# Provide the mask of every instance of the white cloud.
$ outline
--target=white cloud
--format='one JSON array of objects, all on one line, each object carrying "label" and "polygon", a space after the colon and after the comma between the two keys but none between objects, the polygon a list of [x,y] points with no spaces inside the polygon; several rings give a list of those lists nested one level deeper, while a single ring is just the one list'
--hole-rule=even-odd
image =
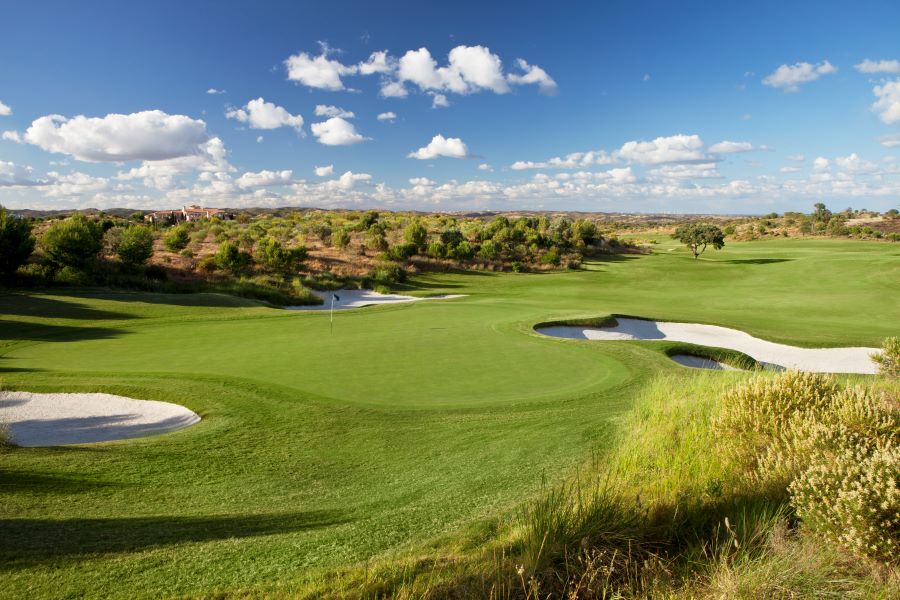
[{"label": "white cloud", "polygon": [[817,80],[820,76],[834,73],[838,69],[826,60],[816,65],[805,62],[799,62],[792,65],[784,64],[780,66],[772,73],[763,79],[763,84],[771,87],[782,88],[787,92],[794,92],[798,91],[800,85]]},{"label": "white cloud", "polygon": [[606,152],[602,150],[596,150],[598,151],[578,152],[571,153],[563,157],[554,157],[546,161],[539,162],[527,161],[517,161],[510,166],[514,170],[557,168],[564,169],[585,168],[594,165],[602,165],[611,164],[616,161]]},{"label": "white cloud", "polygon": [[354,173],[351,171],[347,171],[341,175],[338,179],[323,182],[322,186],[327,190],[348,190],[354,187],[357,182],[366,181],[371,180],[372,176],[366,173]]},{"label": "white cloud", "polygon": [[380,95],[387,98],[404,98],[408,96],[408,91],[402,81],[393,81],[385,79],[380,90]]},{"label": "white cloud", "polygon": [[12,108],[1,101],[0,102],[0,116],[8,116],[12,114]]},{"label": "white cloud", "polygon": [[36,119],[26,131],[24,137],[27,142],[50,152],[67,154],[84,161],[113,162],[132,160],[163,160],[196,154],[209,139],[204,121],[192,119],[182,115],[170,115],[158,110],[127,114],[112,114],[99,118],[77,116],[70,119],[60,115],[49,115]]},{"label": "white cloud", "polygon": [[878,85],[873,88],[873,92],[878,99],[872,105],[872,110],[878,113],[881,120],[886,123],[891,124],[900,122],[900,79],[887,82],[882,85]]},{"label": "white cloud", "polygon": [[51,182],[42,188],[43,192],[48,196],[57,198],[64,197],[91,195],[101,192],[109,190],[109,180],[102,177],[96,177],[80,172],[75,172],[67,174],[60,174],[56,172],[47,172]]},{"label": "white cloud", "polygon": [[350,145],[362,142],[369,139],[357,132],[353,124],[339,117],[333,117],[323,122],[311,124],[311,130],[321,144],[328,145]]},{"label": "white cloud", "polygon": [[879,142],[883,147],[892,148],[896,147],[900,147],[900,134],[889,134],[880,137]]},{"label": "white cloud", "polygon": [[192,173],[219,173],[226,177],[229,172],[236,170],[227,162],[227,151],[224,144],[220,138],[212,138],[198,148],[194,154],[170,159],[155,161],[145,161],[139,166],[117,174],[115,179],[124,180],[142,179],[145,186],[162,190],[174,189],[177,185],[176,178]]},{"label": "white cloud", "polygon": [[640,164],[655,164],[685,162],[699,162],[708,161],[709,157],[703,152],[704,144],[698,135],[688,135],[681,134],[667,137],[659,137],[651,141],[628,141],[615,153],[622,158]]},{"label": "white cloud", "polygon": [[659,179],[695,179],[716,178],[720,177],[716,167],[716,163],[696,163],[692,164],[667,164],[650,171],[650,176]]},{"label": "white cloud", "polygon": [[25,143],[21,136],[17,131],[11,130],[7,131],[3,131],[0,135],[0,139],[14,142],[20,144]]},{"label": "white cloud", "polygon": [[333,165],[326,165],[328,166],[315,167],[314,171],[317,176],[322,177],[328,176],[333,174],[334,170]]},{"label": "white cloud", "polygon": [[37,183],[32,178],[32,168],[27,166],[17,165],[14,163],[0,160],[0,187],[15,186],[21,186],[34,185]]},{"label": "white cloud", "polygon": [[822,172],[826,171],[830,169],[830,161],[823,157],[816,157],[813,162],[813,171],[818,172]]},{"label": "white cloud", "polygon": [[779,172],[784,173],[795,173],[801,171],[801,167],[795,166],[784,166],[779,169]]},{"label": "white cloud", "polygon": [[388,56],[387,51],[379,51],[372,53],[366,62],[359,63],[358,68],[360,74],[365,75],[391,73],[396,67],[394,58]]},{"label": "white cloud", "polygon": [[263,170],[258,172],[246,172],[239,177],[235,182],[237,186],[244,189],[282,185],[291,183],[292,170],[273,171],[267,170]]},{"label": "white cloud", "polygon": [[737,142],[726,140],[722,141],[709,147],[709,152],[717,154],[735,153],[742,152],[748,152],[753,150],[753,145],[748,142]]},{"label": "white cloud", "polygon": [[250,128],[268,130],[283,127],[291,127],[302,133],[303,117],[299,115],[293,115],[284,108],[266,101],[261,97],[250,101],[242,108],[236,108],[226,112],[226,118],[235,119],[243,123],[247,123]]},{"label": "white cloud", "polygon": [[258,137],[257,135],[256,142],[258,143],[262,143],[264,140],[264,136],[260,135]]},{"label": "white cloud", "polygon": [[408,180],[411,185],[416,186],[430,186],[435,184],[435,181],[431,180],[426,177],[419,177],[415,178],[411,178]]},{"label": "white cloud", "polygon": [[873,173],[878,170],[878,169],[876,164],[862,159],[855,153],[851,153],[850,155],[843,157],[835,157],[835,163],[840,169],[857,173]]},{"label": "white cloud", "polygon": [[541,92],[547,94],[554,93],[557,89],[557,84],[543,69],[535,65],[531,65],[523,59],[519,58],[516,62],[517,66],[524,72],[521,74],[511,74],[506,77],[510,83],[518,85],[529,84],[537,84]]},{"label": "white cloud", "polygon": [[650,80],[651,78],[650,74],[648,73],[647,73],[643,75],[642,80],[642,81],[646,82]]},{"label": "white cloud", "polygon": [[449,102],[447,98],[444,94],[433,93],[432,108],[438,108],[449,107]]},{"label": "white cloud", "polygon": [[345,65],[336,60],[328,58],[328,50],[327,45],[322,44],[322,51],[320,55],[313,57],[304,52],[289,56],[284,62],[287,72],[288,79],[309,87],[334,91],[346,89],[340,77],[357,73],[358,67]]},{"label": "white cloud", "polygon": [[225,90],[221,90],[213,87],[207,89],[206,93],[210,95],[216,95],[225,94],[226,92]]},{"label": "white cloud", "polygon": [[408,158],[415,158],[421,160],[428,160],[440,157],[463,158],[468,157],[468,149],[465,143],[459,138],[445,138],[440,134],[434,136],[429,144],[409,154]]},{"label": "white cloud", "polygon": [[492,166],[486,163],[482,163],[477,166],[478,170],[489,172],[493,172],[494,170]]},{"label": "white cloud", "polygon": [[801,162],[805,160],[805,156],[802,154],[797,154],[795,155],[790,155],[786,157],[787,159],[792,161]]},{"label": "white cloud", "polygon": [[392,112],[393,111],[389,111],[378,114],[377,120],[382,121],[386,121],[390,122],[394,121],[397,117],[396,113]]},{"label": "white cloud", "polygon": [[856,65],[855,68],[862,73],[889,73],[896,74],[900,73],[900,61],[896,60],[887,60],[873,61],[869,59],[865,59],[864,61]]},{"label": "white cloud", "polygon": [[354,118],[355,114],[354,113],[332,105],[317,105],[315,108],[315,115],[318,116],[334,117],[349,118]]}]

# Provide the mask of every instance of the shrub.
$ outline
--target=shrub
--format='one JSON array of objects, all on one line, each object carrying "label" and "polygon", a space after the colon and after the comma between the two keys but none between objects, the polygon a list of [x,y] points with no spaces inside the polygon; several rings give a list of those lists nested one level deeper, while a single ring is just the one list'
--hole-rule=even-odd
[{"label": "shrub", "polygon": [[416,248],[424,248],[426,244],[428,236],[428,231],[419,219],[415,219],[407,226],[404,232],[404,238],[408,244],[412,244],[416,246]]},{"label": "shrub", "polygon": [[264,237],[257,245],[254,257],[257,262],[263,265],[268,269],[275,272],[286,274],[296,271],[308,255],[307,251],[305,247],[290,248],[284,248],[280,242],[270,237]]},{"label": "shrub", "polygon": [[223,242],[215,255],[215,262],[218,268],[237,274],[243,271],[250,265],[251,259],[250,255],[246,252],[242,251],[232,242]]},{"label": "shrub", "polygon": [[188,244],[190,240],[188,231],[186,227],[179,225],[169,230],[164,237],[164,244],[167,250],[171,252],[176,253],[184,249]]},{"label": "shrub", "polygon": [[0,206],[0,278],[7,278],[14,274],[20,266],[24,264],[35,248],[35,240],[31,232],[32,228],[29,221],[13,217],[6,209]]},{"label": "shrub", "polygon": [[415,255],[418,249],[417,245],[413,243],[408,243],[404,244],[400,244],[393,246],[388,250],[387,255],[390,260],[399,261],[404,261]]},{"label": "shrub", "polygon": [[450,249],[454,248],[458,244],[464,240],[464,237],[459,229],[455,227],[451,227],[440,234],[440,239],[442,243]]},{"label": "shrub", "polygon": [[383,232],[379,231],[374,229],[368,233],[366,237],[366,245],[370,250],[378,252],[379,251],[384,251],[388,249],[388,242]]},{"label": "shrub", "polygon": [[481,246],[478,253],[481,257],[487,260],[495,260],[499,255],[499,250],[496,243],[492,240],[486,240]]},{"label": "shrub", "polygon": [[384,262],[377,265],[370,275],[371,279],[381,284],[401,283],[406,280],[406,273],[400,266],[392,262]]},{"label": "shrub", "polygon": [[540,260],[542,264],[553,265],[558,266],[560,263],[560,255],[558,250],[554,248],[542,254]]},{"label": "shrub", "polygon": [[427,255],[432,258],[441,258],[445,257],[446,253],[446,248],[444,244],[440,242],[433,242],[428,245],[426,252]]},{"label": "shrub", "polygon": [[122,232],[116,241],[113,250],[118,256],[122,263],[128,266],[133,267],[139,266],[145,264],[153,254],[153,233],[150,228],[142,225],[132,225],[120,231]]},{"label": "shrub", "polygon": [[453,255],[459,260],[467,260],[471,259],[474,255],[474,251],[468,241],[465,240],[458,243],[453,250]]},{"label": "shrub", "polygon": [[339,229],[334,231],[331,237],[331,242],[334,247],[342,249],[346,248],[349,244],[351,240],[351,237],[349,232],[343,229]]},{"label": "shrub", "polygon": [[897,555],[900,529],[900,484],[900,411],[884,396],[862,387],[840,389],[830,376],[789,372],[773,378],[760,378],[736,387],[723,396],[721,413],[714,421],[714,430],[728,449],[727,455],[741,473],[749,466],[750,482],[755,487],[762,485],[772,492],[788,492],[792,506],[807,527],[859,555],[886,561]]},{"label": "shrub", "polygon": [[886,376],[893,377],[900,377],[900,337],[888,337],[883,342],[881,351],[872,355],[872,359],[878,364],[879,373]]},{"label": "shrub", "polygon": [[47,229],[43,236],[41,243],[48,261],[55,268],[68,268],[84,271],[92,268],[102,247],[103,231],[99,224],[88,219],[83,214],[76,214],[65,220],[56,222]]}]

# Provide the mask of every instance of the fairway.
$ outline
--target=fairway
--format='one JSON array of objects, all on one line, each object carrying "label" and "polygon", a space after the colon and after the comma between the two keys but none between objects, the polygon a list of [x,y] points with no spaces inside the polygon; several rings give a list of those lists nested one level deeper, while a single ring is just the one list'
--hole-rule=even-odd
[{"label": "fairway", "polygon": [[43,392],[100,392],[180,404],[199,414],[203,421],[184,430],[142,439],[72,447],[22,449],[0,454],[0,565],[4,597],[65,596],[152,597],[268,589],[276,583],[287,590],[325,570],[419,547],[483,519],[503,514],[538,492],[542,481],[560,479],[608,447],[620,417],[649,378],[658,372],[691,373],[665,357],[663,342],[587,342],[542,337],[532,329],[538,322],[615,314],[734,327],[764,340],[805,347],[879,346],[883,337],[899,334],[900,252],[894,243],[790,239],[733,244],[694,261],[686,249],[664,239],[647,255],[615,255],[584,263],[582,270],[537,274],[470,272],[420,275],[400,294],[465,294],[459,298],[372,307],[335,313],[332,332],[328,312],[293,312],[221,295],[172,295],[95,291],[0,295],[0,377],[3,389]]}]

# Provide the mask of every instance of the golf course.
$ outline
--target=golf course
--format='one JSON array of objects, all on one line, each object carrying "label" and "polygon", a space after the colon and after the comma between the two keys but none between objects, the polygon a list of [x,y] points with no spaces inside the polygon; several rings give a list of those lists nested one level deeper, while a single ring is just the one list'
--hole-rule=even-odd
[{"label": "golf course", "polygon": [[632,341],[598,342],[550,338],[533,330],[537,323],[618,315],[724,326],[767,340],[802,347],[879,346],[900,325],[900,251],[891,243],[812,239],[736,242],[694,261],[687,248],[661,236],[650,254],[621,254],[587,261],[577,270],[537,273],[450,272],[417,274],[398,293],[422,296],[453,294],[462,297],[335,311],[332,325],[328,311],[288,311],[221,294],[164,294],[72,288],[0,294],[0,382],[4,391],[103,393],[173,403],[194,411],[202,420],[178,431],[136,439],[81,445],[15,449],[0,454],[0,597],[288,596],[316,585],[329,572],[454,544],[465,530],[490,538],[492,523],[616,448],[620,426],[644,388],[662,375],[677,383],[701,376],[732,383],[748,376],[745,372],[706,372],[677,365],[665,355],[676,343]]}]

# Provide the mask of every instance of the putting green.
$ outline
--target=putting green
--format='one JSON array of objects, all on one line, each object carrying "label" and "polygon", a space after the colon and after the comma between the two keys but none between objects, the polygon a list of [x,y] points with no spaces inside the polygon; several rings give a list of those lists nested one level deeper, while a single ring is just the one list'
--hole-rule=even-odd
[{"label": "putting green", "polygon": [[772,341],[809,346],[877,345],[900,324],[900,251],[886,243],[788,240],[731,245],[698,261],[666,241],[650,256],[616,257],[586,264],[583,271],[546,274],[441,274],[416,278],[417,293],[464,293],[461,299],[368,308],[336,314],[332,334],[327,313],[285,312],[218,295],[172,296],[98,291],[0,296],[0,374],[5,388],[38,391],[95,391],[183,404],[204,417],[194,428],[151,438],[72,448],[18,450],[0,455],[0,561],[6,593],[21,597],[77,595],[138,597],[284,588],[326,569],[413,547],[510,508],[536,492],[543,477],[555,481],[609,444],[616,420],[649,376],[656,371],[688,372],[665,357],[661,343],[593,344],[547,338],[532,332],[533,323],[549,320],[620,313],[733,327]]}]

